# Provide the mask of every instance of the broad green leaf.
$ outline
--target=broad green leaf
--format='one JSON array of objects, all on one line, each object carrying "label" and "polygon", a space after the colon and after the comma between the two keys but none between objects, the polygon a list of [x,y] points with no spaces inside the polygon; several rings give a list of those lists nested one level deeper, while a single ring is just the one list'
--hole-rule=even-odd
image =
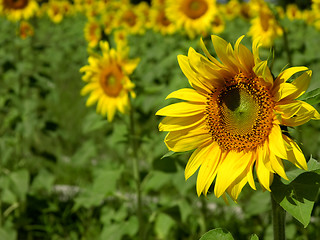
[{"label": "broad green leaf", "polygon": [[22,201],[25,200],[26,195],[27,191],[28,191],[30,178],[29,173],[26,169],[22,169],[11,173],[10,175],[10,179],[12,184],[12,189],[16,194]]},{"label": "broad green leaf", "polygon": [[311,216],[311,212],[319,190],[320,182],[320,175],[313,172],[304,172],[297,177],[288,185],[284,184],[280,181],[278,177],[275,178],[271,188],[274,199],[290,214],[300,222],[306,227],[309,224]]},{"label": "broad green leaf", "polygon": [[173,219],[166,214],[162,213],[159,213],[156,219],[155,226],[155,231],[159,239],[167,239],[167,236],[171,228],[174,226],[175,222]]},{"label": "broad green leaf", "polygon": [[217,228],[209,231],[203,235],[200,239],[201,240],[234,240],[234,239],[231,233],[226,230],[219,228]]},{"label": "broad green leaf", "polygon": [[251,240],[259,240],[258,236],[255,234],[253,234],[250,239]]},{"label": "broad green leaf", "polygon": [[14,229],[10,229],[2,228],[0,226],[0,239],[7,240],[13,240],[17,239],[17,233]]},{"label": "broad green leaf", "polygon": [[34,178],[33,182],[32,182],[30,190],[34,192],[36,195],[39,191],[43,190],[47,192],[48,193],[50,193],[55,180],[55,176],[46,170],[41,170],[38,175]]}]

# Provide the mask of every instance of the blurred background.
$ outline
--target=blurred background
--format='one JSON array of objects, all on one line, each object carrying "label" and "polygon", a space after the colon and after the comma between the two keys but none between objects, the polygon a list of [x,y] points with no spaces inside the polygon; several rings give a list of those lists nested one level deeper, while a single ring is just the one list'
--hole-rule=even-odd
[{"label": "blurred background", "polygon": [[[265,45],[261,50],[261,59],[268,59],[275,77],[285,66],[306,66],[313,71],[312,81],[308,90],[309,102],[313,104],[312,91],[320,87],[320,1],[258,1],[219,1],[193,0],[212,4],[211,13],[198,23],[181,16],[184,10],[176,4],[189,4],[192,0],[178,1],[79,0],[69,1],[0,0],[0,240],[65,239],[69,240],[171,239],[198,239],[209,229],[221,227],[229,230],[236,239],[248,239],[254,232],[262,239],[272,239],[270,194],[259,189],[255,192],[247,185],[240,195],[238,202],[227,205],[211,193],[198,197],[195,190],[196,174],[185,182],[184,169],[192,152],[180,154],[169,153],[163,141],[166,134],[157,130],[161,117],[155,116],[156,111],[172,102],[164,98],[171,92],[189,85],[177,62],[177,54],[186,55],[190,46],[200,52],[199,39],[203,38],[211,54],[215,55],[210,39],[210,34],[217,34],[232,44],[242,35],[246,35],[243,42],[250,50],[252,41],[258,35],[263,37]],[[88,63],[88,57],[100,54],[99,41],[108,41],[112,49],[121,46],[121,38],[129,49],[129,59],[139,58],[140,62],[130,78],[135,85],[136,98],[132,101],[134,112],[136,150],[130,148],[129,115],[117,113],[112,123],[96,112],[96,106],[86,107],[87,96],[81,96],[80,91],[85,86],[79,69]],[[302,149],[307,159],[319,159],[320,151],[319,122],[311,121],[300,127],[289,130]],[[318,198],[314,207],[310,224],[306,229],[291,216],[287,215],[287,240],[320,239],[320,207]],[[142,222],[137,217],[137,193],[132,159],[133,151],[137,152],[141,192]],[[287,164],[288,171],[293,166]]]}]

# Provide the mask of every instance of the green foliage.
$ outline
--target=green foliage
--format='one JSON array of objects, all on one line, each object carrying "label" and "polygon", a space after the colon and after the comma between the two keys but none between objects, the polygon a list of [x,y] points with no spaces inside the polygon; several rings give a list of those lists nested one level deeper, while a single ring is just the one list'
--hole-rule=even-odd
[{"label": "green foliage", "polygon": [[303,172],[296,170],[292,173],[288,172],[288,177],[290,176],[291,181],[286,181],[286,183],[282,183],[279,178],[275,178],[275,179],[271,187],[272,195],[277,202],[289,213],[306,227],[310,223],[311,213],[319,191],[320,183],[320,164],[313,159],[309,159],[308,166],[309,171]]},{"label": "green foliage", "polygon": [[213,229],[215,230],[211,230],[204,234],[200,239],[201,240],[232,240],[234,239],[231,233],[223,229]]}]

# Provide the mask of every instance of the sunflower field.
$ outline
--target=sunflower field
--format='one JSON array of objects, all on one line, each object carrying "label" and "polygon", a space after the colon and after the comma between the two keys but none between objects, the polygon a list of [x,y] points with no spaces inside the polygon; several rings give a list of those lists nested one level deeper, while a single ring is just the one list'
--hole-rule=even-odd
[{"label": "sunflower field", "polygon": [[117,0],[0,0],[0,240],[220,240],[297,240],[320,239],[320,96],[320,1],[206,0],[162,0],[140,1]]}]

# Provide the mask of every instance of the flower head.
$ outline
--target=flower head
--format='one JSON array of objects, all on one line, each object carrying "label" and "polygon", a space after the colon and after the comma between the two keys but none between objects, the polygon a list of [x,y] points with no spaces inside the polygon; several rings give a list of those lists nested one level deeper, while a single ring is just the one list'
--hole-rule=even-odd
[{"label": "flower head", "polygon": [[108,121],[112,121],[114,117],[116,110],[119,110],[123,114],[129,104],[129,92],[133,98],[135,95],[133,91],[134,85],[130,80],[129,76],[134,70],[136,68],[139,61],[138,59],[131,60],[127,59],[127,56],[114,49],[110,49],[108,42],[100,42],[100,47],[102,51],[102,56],[90,56],[88,60],[90,64],[81,68],[79,72],[86,72],[82,79],[88,84],[81,90],[82,96],[91,93],[86,103],[87,106],[90,106],[97,102],[97,112],[104,116],[107,115]]},{"label": "flower head", "polygon": [[265,47],[271,47],[275,39],[283,34],[283,31],[276,18],[271,11],[268,6],[264,3],[265,4],[259,5],[257,7],[258,16],[254,17],[251,21],[251,26],[249,30],[248,35],[252,36],[253,40],[260,38],[260,40],[261,44]]},{"label": "flower head", "polygon": [[6,15],[9,19],[14,21],[18,21],[22,19],[28,19],[35,15],[39,7],[36,1],[34,0],[0,0],[0,14],[2,14]]},{"label": "flower head", "polygon": [[216,11],[215,1],[205,0],[168,0],[167,5],[166,13],[168,17],[172,22],[176,23],[177,27],[181,28],[185,30],[189,37],[194,38],[196,34],[206,33],[210,27],[210,25]]},{"label": "flower head", "polygon": [[[197,194],[206,194],[215,179],[214,192],[217,197],[224,196],[227,192],[235,201],[246,183],[256,190],[253,174],[254,168],[262,188],[270,191],[273,175],[277,174],[287,179],[283,164],[282,159],[288,160],[296,166],[303,169],[307,168],[306,161],[302,152],[297,144],[289,137],[282,132],[280,125],[289,126],[298,126],[312,119],[320,119],[320,115],[311,105],[296,99],[305,92],[309,84],[312,72],[305,67],[292,67],[283,71],[274,80],[266,62],[259,59],[259,48],[261,44],[255,40],[252,47],[253,53],[241,43],[242,37],[237,40],[233,49],[230,43],[217,36],[211,36],[214,48],[220,61],[211,56],[201,40],[200,44],[207,57],[197,53],[194,49],[190,48],[187,56],[178,55],[179,65],[187,78],[192,88],[184,88],[169,94],[167,98],[177,98],[185,101],[166,106],[155,114],[165,116],[159,126],[160,131],[170,131],[164,140],[168,149],[175,152],[182,152],[195,149],[190,158],[185,170],[186,180],[199,169],[197,180]],[[291,76],[299,72],[304,73],[291,83],[286,82]]]}]

